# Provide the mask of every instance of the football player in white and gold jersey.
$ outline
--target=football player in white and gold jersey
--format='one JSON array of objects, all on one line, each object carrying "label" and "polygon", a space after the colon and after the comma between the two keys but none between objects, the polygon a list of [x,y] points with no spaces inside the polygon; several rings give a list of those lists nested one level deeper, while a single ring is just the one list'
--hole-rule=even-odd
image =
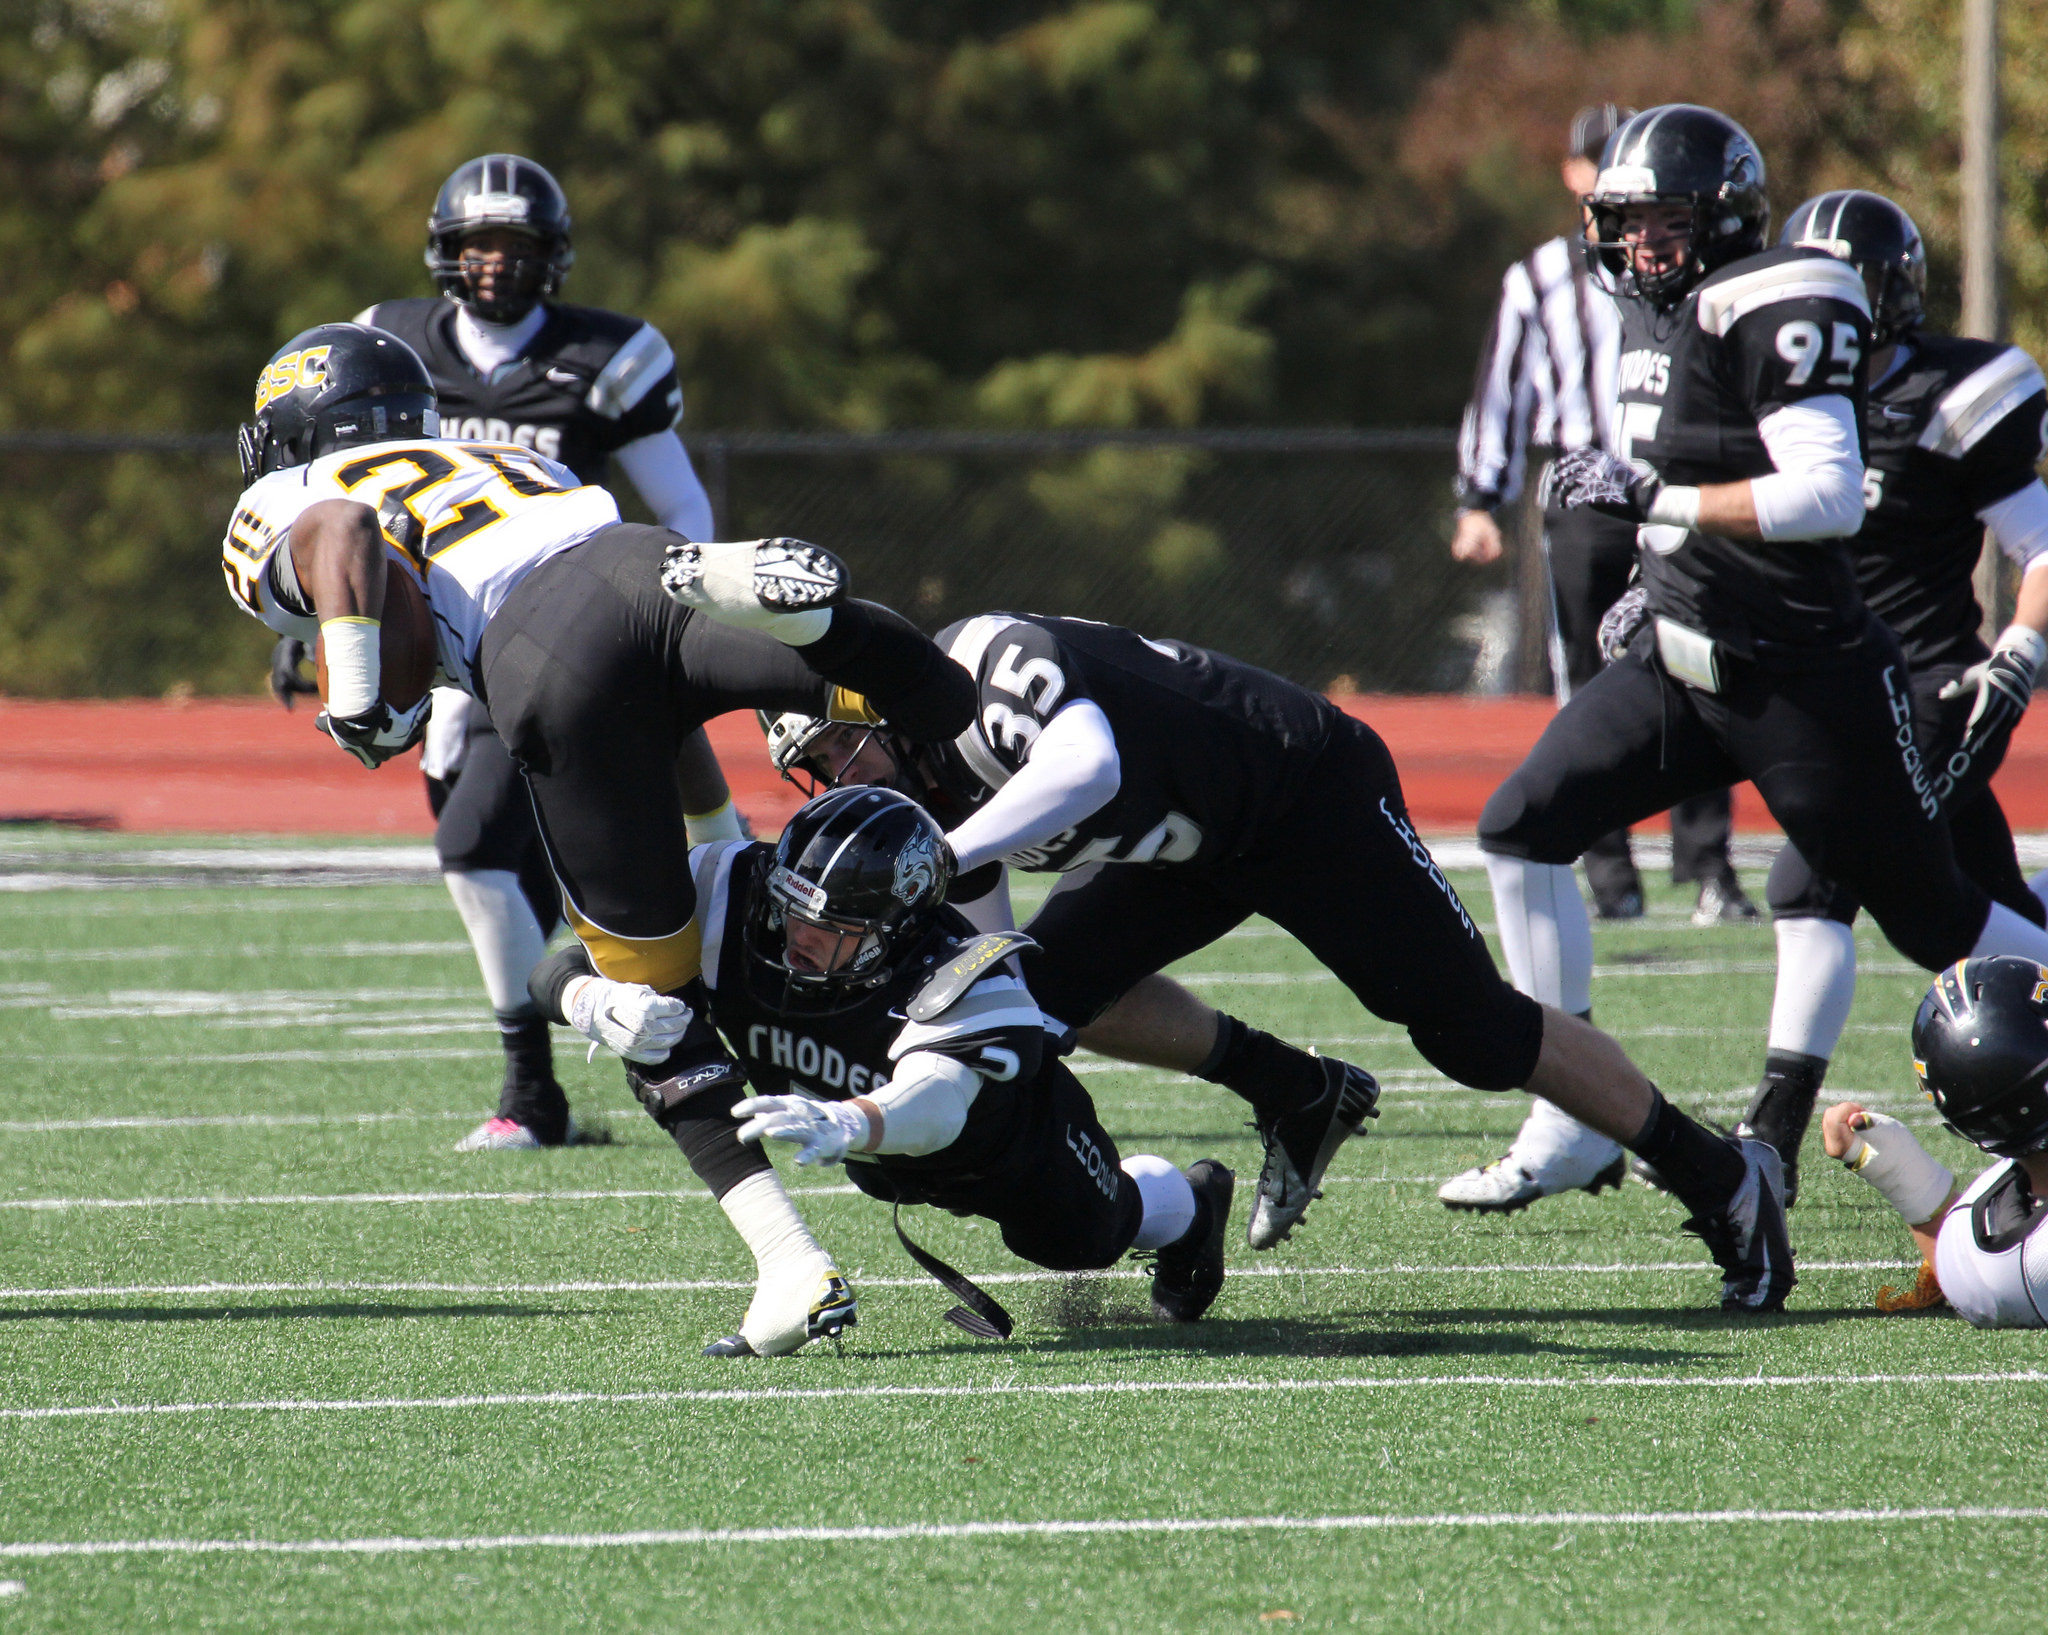
[{"label": "football player in white and gold jersey", "polygon": [[[240,446],[245,482],[222,551],[229,588],[240,606],[280,634],[323,643],[329,685],[319,727],[370,768],[419,741],[427,706],[396,707],[382,695],[382,617],[388,573],[406,575],[431,612],[438,676],[486,703],[528,786],[569,920],[600,978],[572,1023],[597,1043],[630,1041],[627,1080],[756,1250],[763,1282],[743,1332],[755,1351],[789,1350],[846,1322],[852,1300],[756,1149],[738,1142],[729,1113],[746,1083],[705,1018],[699,928],[675,758],[681,741],[721,712],[765,708],[882,721],[915,740],[948,739],[969,725],[975,704],[971,678],[896,613],[846,597],[846,569],[829,551],[788,539],[713,546],[620,519],[610,495],[517,444],[440,440],[433,383],[420,359],[399,338],[362,325],[329,324],[298,335],[265,368]],[[635,1012],[624,1027],[613,1002]]]},{"label": "football player in white and gold jersey", "polygon": [[1825,1151],[1878,1190],[1904,1219],[1924,1260],[1918,1284],[1908,1295],[1881,1290],[1878,1305],[1888,1310],[1947,1303],[1977,1327],[2048,1327],[2048,968],[2017,955],[1961,961],[1942,972],[1921,1003],[1913,1028],[1914,1065],[1923,1087],[1951,1130],[1999,1159],[1960,1190],[1951,1171],[1923,1148],[1907,1124],[1848,1101],[1829,1107],[1822,1120]]}]

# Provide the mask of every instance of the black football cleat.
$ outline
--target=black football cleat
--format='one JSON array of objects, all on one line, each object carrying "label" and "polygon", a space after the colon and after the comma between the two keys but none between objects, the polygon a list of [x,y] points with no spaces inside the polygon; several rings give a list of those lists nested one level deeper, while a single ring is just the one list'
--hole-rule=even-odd
[{"label": "black football cleat", "polygon": [[1779,1312],[1796,1281],[1783,1201],[1782,1167],[1775,1148],[1759,1140],[1729,1138],[1742,1155],[1746,1172],[1742,1183],[1724,1207],[1712,1216],[1695,1216],[1683,1222],[1683,1229],[1701,1237],[1724,1274],[1721,1310],[1732,1313]]},{"label": "black football cleat", "polygon": [[1366,1070],[1335,1058],[1317,1058],[1325,1076],[1322,1094],[1302,1108],[1256,1124],[1265,1152],[1246,1233],[1252,1249],[1266,1251],[1288,1238],[1320,1191],[1321,1181],[1338,1148],[1377,1115],[1380,1086]]},{"label": "black football cleat", "polygon": [[1184,1170],[1198,1200],[1197,1219],[1183,1237],[1157,1251],[1151,1293],[1154,1314],[1165,1321],[1196,1322],[1206,1313],[1222,1288],[1225,1275],[1225,1247],[1229,1212],[1234,1196],[1234,1174],[1217,1161],[1202,1158]]}]

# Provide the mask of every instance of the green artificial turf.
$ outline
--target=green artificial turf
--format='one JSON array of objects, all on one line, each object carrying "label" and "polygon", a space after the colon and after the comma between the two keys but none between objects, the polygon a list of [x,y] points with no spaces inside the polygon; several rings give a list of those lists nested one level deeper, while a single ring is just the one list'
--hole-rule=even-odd
[{"label": "green artificial turf", "polygon": [[[452,1144],[495,1100],[497,1045],[454,914],[438,884],[264,890],[237,879],[196,889],[147,884],[0,895],[0,1543],[354,1544],[354,1550],[0,1556],[0,1629],[783,1629],[1386,1630],[2019,1629],[2037,1622],[2039,1519],[1850,1514],[2038,1504],[2039,1336],[1973,1332],[1949,1316],[1878,1317],[1873,1290],[1911,1277],[1907,1236],[1877,1196],[1810,1149],[1793,1232],[1803,1274],[1784,1317],[1740,1322],[1713,1310],[1719,1281],[1670,1202],[1642,1188],[1552,1200],[1508,1220],[1447,1215],[1433,1195],[1441,1178],[1504,1151],[1524,1102],[1451,1087],[1273,928],[1258,923],[1185,964],[1204,999],[1383,1073],[1383,1117],[1345,1152],[1295,1241],[1254,1257],[1240,1231],[1258,1155],[1239,1102],[1208,1084],[1078,1061],[1123,1150],[1225,1158],[1241,1176],[1229,1282],[1209,1321],[1178,1329],[1149,1319],[1140,1271],[992,1283],[1020,1320],[1012,1343],[976,1342],[939,1320],[949,1299],[900,1254],[883,1211],[829,1171],[791,1175],[806,1215],[862,1291],[861,1321],[845,1342],[774,1362],[710,1362],[698,1349],[737,1324],[750,1262],[669,1142],[628,1103],[617,1067],[560,1038],[556,1062],[581,1117],[612,1142],[544,1154],[454,1154]],[[1679,892],[1656,889],[1649,921],[1597,930],[1596,1015],[1680,1101],[1730,1120],[1757,1071],[1771,985],[1767,928],[1690,928]],[[1865,977],[1830,1087],[1879,1097],[1964,1176],[1977,1167],[1912,1095],[1903,1030],[1923,983],[1864,928]],[[969,1273],[1020,1274],[991,1227],[918,1211],[919,1236]],[[983,1523],[1105,1523],[1105,1531],[948,1534]],[[1134,1532],[1142,1524],[1257,1519],[1282,1524]],[[1479,919],[1491,917],[1483,878],[1456,877]]]}]

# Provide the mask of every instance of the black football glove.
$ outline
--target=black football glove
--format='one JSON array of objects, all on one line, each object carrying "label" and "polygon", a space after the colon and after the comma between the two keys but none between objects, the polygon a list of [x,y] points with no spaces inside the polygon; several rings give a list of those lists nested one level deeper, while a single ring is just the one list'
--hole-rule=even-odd
[{"label": "black football glove", "polygon": [[288,710],[293,709],[295,696],[317,696],[318,686],[302,672],[301,667],[309,657],[309,650],[304,642],[295,637],[280,637],[273,648],[269,678],[269,687],[273,697]]},{"label": "black football glove", "polygon": [[316,727],[368,768],[374,768],[419,743],[424,737],[432,707],[431,690],[408,711],[397,712],[381,699],[368,711],[356,717],[340,718],[323,709],[316,718]]},{"label": "black football glove", "polygon": [[1598,449],[1586,448],[1569,451],[1552,463],[1544,481],[1544,500],[1565,510],[1589,508],[1627,523],[1641,525],[1647,521],[1649,510],[1665,483],[1661,477],[1645,466],[1637,466]]}]

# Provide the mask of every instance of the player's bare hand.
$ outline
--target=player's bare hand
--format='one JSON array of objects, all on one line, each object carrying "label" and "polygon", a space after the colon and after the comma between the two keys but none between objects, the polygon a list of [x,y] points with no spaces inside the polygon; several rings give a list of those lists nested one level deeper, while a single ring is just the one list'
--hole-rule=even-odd
[{"label": "player's bare hand", "polygon": [[1500,560],[1504,553],[1503,535],[1491,512],[1481,509],[1466,509],[1457,512],[1451,550],[1455,560],[1475,565],[1486,565]]},{"label": "player's bare hand", "polygon": [[1858,1132],[1867,1127],[1870,1120],[1864,1109],[1854,1102],[1840,1102],[1828,1106],[1822,1116],[1822,1134],[1824,1149],[1828,1156],[1839,1160],[1847,1158],[1858,1140]]}]

